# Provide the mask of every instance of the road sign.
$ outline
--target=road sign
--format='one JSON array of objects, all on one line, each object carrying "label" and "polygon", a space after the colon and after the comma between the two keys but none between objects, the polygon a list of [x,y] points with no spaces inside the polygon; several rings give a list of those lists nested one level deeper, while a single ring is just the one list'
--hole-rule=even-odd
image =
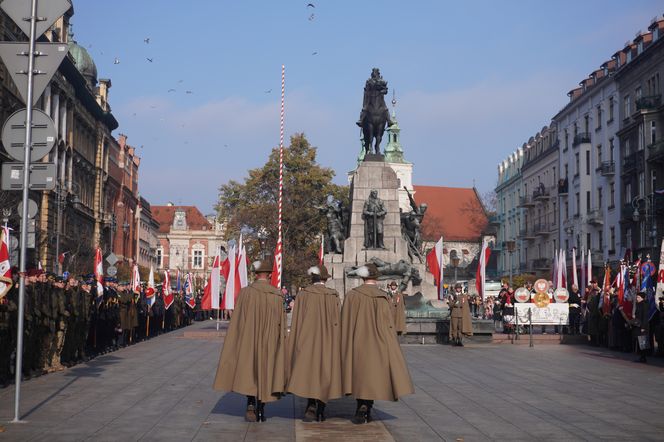
[{"label": "road sign", "polygon": [[[54,190],[56,182],[56,167],[54,163],[36,163],[30,165],[29,189],[34,190]],[[2,164],[1,190],[19,190],[23,189],[23,173],[24,163],[11,162]]]},{"label": "road sign", "polygon": [[[38,109],[33,109],[32,132],[32,146],[30,158],[32,163],[40,160],[50,152],[55,143],[57,135],[52,119],[44,112]],[[2,142],[9,156],[20,162],[24,162],[27,113],[27,109],[22,109],[12,114],[5,122],[2,131]]]},{"label": "road sign", "polygon": [[[38,211],[38,207],[36,202],[35,201],[30,199],[28,202],[28,218],[30,218],[31,219],[35,217]],[[21,217],[23,212],[23,210],[22,212],[23,204],[21,200],[18,205],[18,212]]]},{"label": "road sign", "polygon": [[[33,105],[38,101],[49,82],[68,52],[68,45],[60,43],[36,43],[35,47],[34,76]],[[29,43],[13,42],[0,42],[0,55],[23,100],[27,105],[28,83]]]},{"label": "road sign", "polygon": [[[70,0],[50,0],[46,1],[39,1],[37,13],[41,20],[36,22],[36,38],[45,33],[57,19],[68,11],[72,6]],[[4,0],[0,6],[5,12],[28,37],[30,34],[30,23],[29,18],[31,15],[31,5],[29,1],[21,0]]]},{"label": "road sign", "polygon": [[106,271],[107,275],[111,277],[112,277],[116,276],[117,272],[117,267],[113,266],[109,266]]},{"label": "road sign", "polygon": [[114,266],[118,261],[118,260],[117,256],[113,253],[112,252],[106,257],[106,261],[112,266]]}]

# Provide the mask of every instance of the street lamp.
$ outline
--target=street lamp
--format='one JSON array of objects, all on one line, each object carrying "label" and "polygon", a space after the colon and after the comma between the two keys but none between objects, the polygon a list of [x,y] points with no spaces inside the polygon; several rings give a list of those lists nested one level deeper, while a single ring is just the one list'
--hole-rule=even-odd
[{"label": "street lamp", "polygon": [[261,250],[261,260],[265,260],[267,234],[264,228],[260,228],[257,233],[257,235],[259,242]]},{"label": "street lamp", "polygon": [[[642,202],[643,205],[643,214],[646,221],[650,220],[650,236],[652,239],[652,252],[651,256],[656,256],[657,240],[657,228],[655,216],[655,200],[654,193],[650,195],[652,202],[648,197],[637,196],[632,199],[631,204],[634,209],[632,216],[632,220],[636,223],[641,222],[641,212],[638,210]],[[642,245],[646,246],[648,245],[644,244]]]},{"label": "street lamp", "polygon": [[3,223],[5,227],[7,226],[9,219],[9,218],[11,215],[11,208],[4,208],[2,209],[3,215]]},{"label": "street lamp", "polygon": [[512,285],[512,268],[513,266],[512,261],[512,257],[514,250],[515,252],[516,245],[515,241],[511,240],[507,241],[504,241],[504,244],[509,254],[509,283],[511,287]]}]

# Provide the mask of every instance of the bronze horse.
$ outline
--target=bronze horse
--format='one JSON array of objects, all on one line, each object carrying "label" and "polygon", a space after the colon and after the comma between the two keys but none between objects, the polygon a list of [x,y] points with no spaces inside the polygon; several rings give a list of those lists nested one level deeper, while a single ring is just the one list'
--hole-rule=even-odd
[{"label": "bronze horse", "polygon": [[371,153],[372,144],[375,142],[374,149],[376,154],[380,154],[380,145],[386,126],[392,124],[388,110],[384,98],[388,91],[387,82],[383,80],[379,73],[378,69],[374,68],[371,77],[366,83],[364,94],[364,101],[360,119],[357,123],[362,129],[363,135],[365,154]]}]

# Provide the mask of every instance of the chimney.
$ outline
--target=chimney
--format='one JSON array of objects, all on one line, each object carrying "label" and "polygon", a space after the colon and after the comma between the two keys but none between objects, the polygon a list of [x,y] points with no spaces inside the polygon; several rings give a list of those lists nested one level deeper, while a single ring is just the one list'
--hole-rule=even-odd
[{"label": "chimney", "polygon": [[111,79],[100,79],[99,82],[97,98],[98,103],[105,112],[109,112],[108,99],[109,91],[112,86]]}]

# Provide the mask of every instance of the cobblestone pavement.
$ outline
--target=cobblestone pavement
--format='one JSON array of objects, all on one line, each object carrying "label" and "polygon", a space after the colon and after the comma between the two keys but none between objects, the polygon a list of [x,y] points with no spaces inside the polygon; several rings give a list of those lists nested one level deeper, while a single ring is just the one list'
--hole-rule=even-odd
[{"label": "cobblestone pavement", "polygon": [[375,408],[376,422],[358,427],[348,421],[355,409],[352,398],[334,401],[328,407],[329,419],[324,423],[302,423],[301,419],[304,403],[303,399],[290,396],[266,407],[267,422],[248,424],[243,421],[244,397],[216,392],[211,387],[223,336],[210,320],[100,357],[62,372],[47,375],[23,383],[22,415],[26,423],[17,424],[7,423],[13,416],[13,386],[0,391],[0,441],[64,441],[83,440],[106,441],[156,440],[163,441],[218,440],[325,441],[534,440],[661,440],[664,433],[664,370],[660,360],[648,365],[632,363],[629,356],[582,346],[548,345],[530,347],[505,344],[470,345],[463,348],[435,345],[403,345],[417,393],[396,402],[377,402]]}]

